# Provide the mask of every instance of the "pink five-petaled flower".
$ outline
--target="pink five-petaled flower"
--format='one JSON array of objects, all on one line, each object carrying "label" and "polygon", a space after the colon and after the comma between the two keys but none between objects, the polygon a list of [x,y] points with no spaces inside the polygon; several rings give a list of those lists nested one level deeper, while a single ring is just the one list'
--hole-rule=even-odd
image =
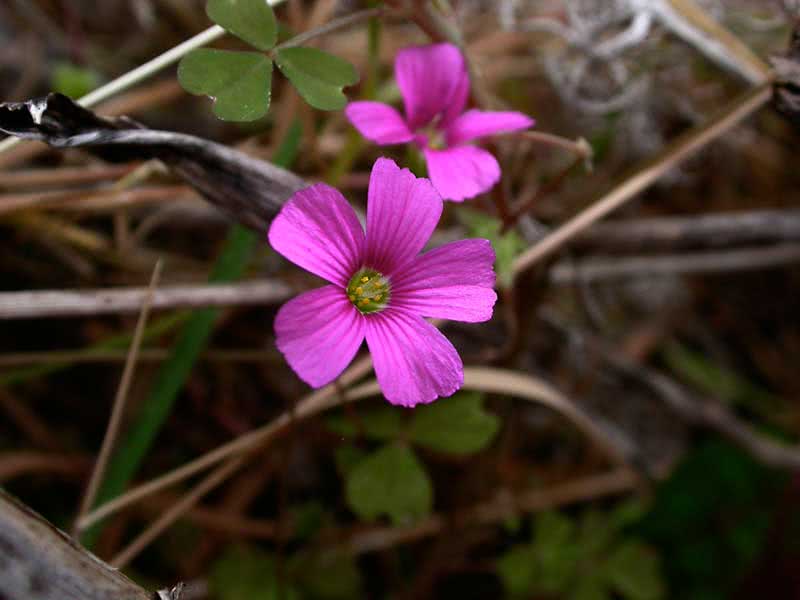
[{"label": "pink five-petaled flower", "polygon": [[313,388],[332,382],[354,358],[364,338],[372,355],[376,376],[384,395],[391,403],[410,407],[453,394],[463,383],[463,364],[456,350],[437,328],[422,317],[442,318],[468,322],[481,322],[490,319],[496,298],[493,267],[495,255],[488,239],[469,239],[453,242],[420,254],[438,223],[444,204],[428,180],[420,179],[388,159],[379,158],[373,166],[369,184],[365,233],[354,211],[337,189],[318,183],[295,193],[272,222],[268,235],[271,246],[290,261],[331,283],[300,295],[282,306],[275,319],[276,344],[296,373]]},{"label": "pink five-petaled flower", "polygon": [[470,83],[464,59],[459,49],[452,44],[442,43],[428,46],[406,48],[398,52],[395,63],[395,74],[405,105],[405,119],[392,107],[378,102],[366,101],[350,102],[345,110],[346,116],[363,136],[380,145],[414,142],[420,147],[425,157],[429,177],[433,185],[444,199],[460,202],[490,190],[500,178],[501,172],[499,164],[492,154],[468,143],[478,138],[494,134],[525,129],[535,124],[532,119],[520,112],[490,112],[471,109],[464,112],[469,93]]}]

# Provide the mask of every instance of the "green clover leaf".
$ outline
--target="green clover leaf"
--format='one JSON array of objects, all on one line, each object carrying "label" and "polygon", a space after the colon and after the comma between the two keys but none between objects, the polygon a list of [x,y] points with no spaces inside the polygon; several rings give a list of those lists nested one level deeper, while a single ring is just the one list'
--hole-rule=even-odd
[{"label": "green clover leaf", "polygon": [[208,0],[206,7],[206,12],[209,18],[230,33],[241,39],[259,50],[266,51],[275,45],[277,38],[277,26],[273,10],[266,0]]},{"label": "green clover leaf", "polygon": [[219,119],[229,121],[253,121],[265,115],[269,108],[271,91],[272,61],[264,55],[253,52],[236,52],[202,48],[190,52],[181,62],[178,69],[178,79],[183,88],[193,94],[210,96],[214,102],[213,112]]},{"label": "green clover leaf", "polygon": [[461,392],[451,398],[445,398],[433,404],[419,407],[415,410],[410,432],[410,441],[434,450],[455,454],[467,454],[479,451],[489,445],[500,427],[500,419],[495,415],[485,411],[482,405],[482,394],[470,392]]},{"label": "green clover leaf", "polygon": [[432,509],[433,497],[432,485],[429,476],[413,451],[404,445],[393,443],[383,447],[363,460],[347,475],[346,492],[348,503],[356,514],[366,520],[373,520],[383,514],[388,514],[395,525],[401,525],[428,515]]},{"label": "green clover leaf", "polygon": [[343,87],[357,83],[360,77],[354,67],[346,61],[315,48],[303,47],[291,47],[276,50],[275,57],[278,67],[297,89],[300,94],[312,107],[322,110],[340,110],[346,105],[347,99],[342,91]]}]

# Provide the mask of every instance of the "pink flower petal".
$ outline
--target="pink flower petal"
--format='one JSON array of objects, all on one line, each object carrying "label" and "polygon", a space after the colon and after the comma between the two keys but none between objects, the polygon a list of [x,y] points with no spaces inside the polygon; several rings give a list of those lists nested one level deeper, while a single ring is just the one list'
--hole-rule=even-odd
[{"label": "pink flower petal", "polygon": [[442,150],[424,149],[423,152],[426,159],[429,177],[433,185],[441,195],[443,199],[459,202],[474,197],[491,189],[500,178],[501,173],[499,165],[493,155],[485,150],[472,146],[458,146]]},{"label": "pink flower petal", "polygon": [[465,65],[461,75],[450,100],[446,108],[439,126],[442,130],[446,130],[450,123],[455,120],[458,116],[462,114],[467,103],[470,91],[470,79]]},{"label": "pink flower petal", "polygon": [[324,184],[316,184],[295,193],[283,207],[270,226],[268,237],[273,249],[297,265],[341,287],[345,287],[349,279],[360,266],[364,244],[364,232],[353,209],[336,189]]},{"label": "pink flower petal", "polygon": [[495,276],[493,269],[495,254],[489,241],[484,239],[466,239],[450,243],[422,254],[402,268],[392,279],[391,305],[427,317],[442,318],[466,322],[481,322],[490,320],[497,297],[494,290]]},{"label": "pink flower petal", "polygon": [[302,294],[289,301],[280,308],[276,316],[274,326],[277,346],[291,367],[303,381],[315,388],[331,382],[346,368],[357,352],[364,338],[365,332],[364,316],[349,301],[343,290],[333,285],[329,285]]},{"label": "pink flower petal", "polygon": [[447,143],[451,146],[459,145],[474,139],[495,134],[526,129],[533,125],[535,121],[523,113],[515,112],[499,112],[481,111],[473,109],[463,113],[450,124],[446,130]]},{"label": "pink flower petal", "polygon": [[403,143],[411,141],[414,137],[401,115],[392,107],[382,103],[367,101],[350,102],[345,109],[345,115],[356,129],[366,138],[380,145]]},{"label": "pink flower petal", "polygon": [[366,317],[366,340],[373,358],[375,373],[383,394],[390,403],[409,407],[434,401],[438,397],[449,396],[459,389],[463,383],[463,364],[455,348],[437,329],[418,316],[401,310],[389,310]]},{"label": "pink flower petal", "polygon": [[[463,56],[457,47],[448,43],[406,48],[398,52],[395,62],[395,74],[404,102],[407,122],[411,130],[426,125],[436,116],[447,111],[448,115],[457,107],[457,115],[463,108],[466,97],[463,91],[464,79],[468,77]],[[458,102],[462,102],[459,107],[453,106]]]},{"label": "pink flower petal", "polygon": [[391,275],[395,269],[415,257],[427,242],[436,226],[441,215],[443,204],[439,195],[427,179],[417,178],[407,169],[400,169],[391,159],[379,158],[374,164],[369,182],[367,216],[367,237],[364,263],[386,275]]}]

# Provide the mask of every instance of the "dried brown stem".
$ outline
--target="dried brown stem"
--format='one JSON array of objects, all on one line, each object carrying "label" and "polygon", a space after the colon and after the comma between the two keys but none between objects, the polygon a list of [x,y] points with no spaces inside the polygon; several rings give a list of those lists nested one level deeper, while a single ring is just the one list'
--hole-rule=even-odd
[{"label": "dried brown stem", "polygon": [[623,258],[610,256],[588,258],[577,261],[566,261],[557,263],[549,272],[550,282],[559,285],[640,277],[655,277],[668,275],[717,274],[778,267],[800,263],[800,243],[712,252],[691,252],[680,254],[660,255]]},{"label": "dried brown stem", "polygon": [[[226,459],[237,460],[238,456],[255,451],[273,439],[287,427],[291,420],[289,412],[284,412],[268,424],[241,436],[194,460],[178,468],[127,492],[121,496],[97,508],[78,523],[84,529],[129,505],[162,489],[186,479]],[[297,403],[294,413],[294,418],[300,420],[307,418],[350,399],[340,397],[333,383],[310,394]],[[357,360],[338,380],[344,385],[349,385],[366,375],[372,367],[371,359],[368,357]]]},{"label": "dried brown stem", "polygon": [[468,525],[497,523],[525,513],[551,509],[579,502],[598,499],[624,493],[640,485],[640,479],[632,470],[619,468],[612,471],[558,484],[551,487],[514,494],[509,492],[498,493],[495,499],[458,512],[453,515],[435,514],[409,527],[383,527],[355,533],[344,544],[328,549],[335,553],[360,554],[382,550],[436,535],[448,530],[458,532]]},{"label": "dried brown stem", "polygon": [[729,213],[619,220],[596,224],[575,240],[575,249],[608,252],[634,252],[696,248],[719,247],[778,242],[800,242],[800,209],[774,209]]},{"label": "dried brown stem", "polygon": [[[147,321],[163,267],[163,261],[158,261],[154,269],[149,286],[142,301],[140,314],[136,324],[129,351],[114,401],[106,432],[89,482],[79,508],[76,523],[86,514],[93,504],[115,442],[117,438],[125,407]],[[76,526],[72,531],[77,538],[82,531]]]},{"label": "dried brown stem", "polygon": [[765,83],[746,92],[708,122],[684,134],[666,148],[659,156],[589,207],[555,230],[518,257],[514,263],[514,274],[518,277],[544,258],[555,252],[592,225],[629,201],[669,171],[715,139],[727,132],[770,100],[772,92],[770,83]]},{"label": "dried brown stem", "polygon": [[[138,311],[147,292],[147,288],[126,288],[122,289],[103,289],[80,291],[55,291],[13,292],[0,293],[0,320],[76,316],[94,316],[100,314],[127,313]],[[156,289],[152,304],[153,309],[269,304],[282,302],[292,295],[291,289],[282,282],[267,280],[224,285],[175,286]]]}]

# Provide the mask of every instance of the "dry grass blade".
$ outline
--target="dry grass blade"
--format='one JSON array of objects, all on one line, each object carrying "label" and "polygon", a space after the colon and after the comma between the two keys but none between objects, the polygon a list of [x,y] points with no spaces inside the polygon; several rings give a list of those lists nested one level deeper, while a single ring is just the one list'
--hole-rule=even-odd
[{"label": "dry grass blade", "polygon": [[[78,524],[82,529],[86,529],[104,518],[141,499],[195,475],[226,459],[236,460],[239,455],[249,453],[270,441],[291,422],[292,418],[296,421],[312,416],[332,407],[353,399],[349,396],[343,397],[339,395],[337,385],[331,384],[310,394],[298,402],[291,416],[289,412],[284,412],[268,424],[241,436],[194,460],[187,464],[129,491],[121,496],[99,507],[85,516]],[[365,357],[353,364],[337,381],[339,386],[348,386],[367,374],[372,368],[371,358]]]},{"label": "dry grass blade", "polygon": [[79,509],[74,530],[76,534],[81,532],[77,524],[82,516],[86,514],[93,504],[114,444],[118,434],[128,393],[135,369],[138,355],[154,295],[157,286],[162,272],[163,262],[158,260],[153,272],[147,293],[143,301],[128,355],[114,401],[111,414],[107,428],[95,466]]},{"label": "dry grass blade", "polygon": [[177,519],[190,509],[206,494],[224,481],[238,469],[245,461],[245,457],[240,457],[223,464],[206,477],[194,488],[169,509],[109,562],[115,568],[123,568]]}]

